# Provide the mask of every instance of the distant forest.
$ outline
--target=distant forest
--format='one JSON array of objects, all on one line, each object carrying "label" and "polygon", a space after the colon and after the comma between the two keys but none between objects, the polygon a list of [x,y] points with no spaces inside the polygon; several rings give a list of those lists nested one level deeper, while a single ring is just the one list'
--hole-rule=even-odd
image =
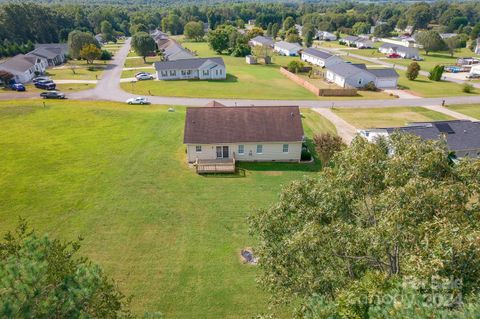
[{"label": "distant forest", "polygon": [[97,34],[101,32],[101,25],[105,20],[110,23],[117,35],[130,35],[139,31],[148,31],[157,28],[172,34],[182,34],[185,24],[191,21],[208,22],[211,29],[215,29],[218,25],[229,24],[240,27],[249,20],[254,19],[257,26],[266,29],[273,24],[282,25],[287,16],[293,18],[296,23],[303,25],[308,24],[319,30],[334,31],[355,35],[356,30],[364,30],[381,22],[383,33],[388,34],[396,28],[402,29],[409,25],[417,29],[423,29],[435,24],[439,32],[455,32],[464,34],[473,38],[478,35],[480,16],[480,2],[449,2],[443,1],[428,3],[424,2],[414,3],[400,2],[396,3],[312,2],[239,2],[221,1],[221,3],[204,5],[197,1],[166,1],[130,0],[126,6],[125,1],[118,1],[118,5],[105,5],[110,0],[83,0],[81,4],[60,4],[50,0],[47,4],[40,1],[26,3],[18,1],[0,4],[0,56],[9,56],[28,50],[33,43],[58,42],[65,42],[70,31],[79,30]]}]

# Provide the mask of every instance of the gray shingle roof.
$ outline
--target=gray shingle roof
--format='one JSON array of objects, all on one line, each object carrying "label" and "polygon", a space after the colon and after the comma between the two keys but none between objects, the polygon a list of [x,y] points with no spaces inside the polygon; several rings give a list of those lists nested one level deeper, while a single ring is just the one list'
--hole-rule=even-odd
[{"label": "gray shingle roof", "polygon": [[365,72],[366,70],[360,67],[348,63],[342,62],[338,62],[340,63],[337,63],[327,67],[327,69],[338,75],[339,75],[345,78],[352,76],[361,72]]},{"label": "gray shingle roof", "polygon": [[275,47],[278,47],[287,50],[297,50],[297,51],[302,49],[302,46],[297,43],[292,43],[284,41],[279,41],[275,43]]},{"label": "gray shingle roof", "polygon": [[36,44],[35,45],[35,49],[41,48],[48,49],[57,49],[60,54],[66,55],[68,51],[68,47],[67,43],[38,43]]},{"label": "gray shingle roof", "polygon": [[59,55],[61,54],[56,52],[51,48],[50,49],[46,48],[38,48],[28,53],[28,55],[33,55],[45,58],[46,59],[53,59]]},{"label": "gray shingle roof", "polygon": [[273,46],[274,44],[274,42],[272,38],[268,37],[261,36],[257,36],[250,40],[263,44],[261,45],[269,46]]},{"label": "gray shingle roof", "polygon": [[36,63],[29,61],[31,60],[24,58],[26,57],[22,54],[18,54],[18,55],[8,59],[4,62],[0,64],[0,68],[1,70],[5,70],[11,72],[22,72],[22,73],[30,69]]},{"label": "gray shingle roof", "polygon": [[392,68],[384,68],[382,69],[368,69],[368,71],[376,77],[379,78],[384,78],[399,77],[398,73]]},{"label": "gray shingle roof", "polygon": [[353,42],[360,40],[360,38],[356,36],[347,36],[342,39],[342,40],[346,41]]},{"label": "gray shingle roof", "polygon": [[325,60],[331,57],[333,55],[329,53],[328,52],[312,48],[307,48],[303,50],[302,54],[306,54],[320,58],[324,60]]},{"label": "gray shingle roof", "polygon": [[395,128],[385,128],[387,132],[391,133],[397,130],[403,132],[414,134],[428,140],[438,140],[442,135],[446,136],[448,146],[451,151],[463,151],[475,149],[480,149],[480,122],[476,122],[467,120],[452,120],[450,121],[427,122],[419,123],[412,123],[408,126]]},{"label": "gray shingle roof", "polygon": [[192,69],[197,69],[206,62],[210,61],[219,65],[225,66],[223,59],[220,57],[212,57],[210,58],[200,58],[186,59],[182,59],[171,61],[155,62],[154,65],[157,71],[165,70]]}]

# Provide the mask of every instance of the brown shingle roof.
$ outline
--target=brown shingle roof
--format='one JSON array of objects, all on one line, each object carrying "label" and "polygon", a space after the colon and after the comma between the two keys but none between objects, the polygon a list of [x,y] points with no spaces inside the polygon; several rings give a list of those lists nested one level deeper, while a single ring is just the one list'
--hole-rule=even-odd
[{"label": "brown shingle roof", "polygon": [[302,141],[304,133],[298,106],[272,106],[268,107],[199,107],[187,108],[184,135],[184,144],[205,144],[228,143],[251,142],[291,142]]}]

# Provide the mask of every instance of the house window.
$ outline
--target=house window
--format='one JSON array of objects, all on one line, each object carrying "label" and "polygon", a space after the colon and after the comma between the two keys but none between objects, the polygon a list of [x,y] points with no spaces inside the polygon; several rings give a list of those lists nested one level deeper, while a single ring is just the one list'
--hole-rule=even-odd
[{"label": "house window", "polygon": [[202,152],[202,146],[200,145],[196,145],[196,152],[198,153]]},{"label": "house window", "polygon": [[176,76],[176,70],[170,70],[170,76]]},{"label": "house window", "polygon": [[244,145],[238,145],[238,154],[240,155],[244,155]]},{"label": "house window", "polygon": [[204,75],[208,76],[209,74],[209,70],[203,70],[203,75]]},{"label": "house window", "polygon": [[181,70],[181,73],[182,75],[186,75],[186,71],[185,70]]},{"label": "house window", "polygon": [[289,144],[283,144],[283,153],[288,153],[289,151]]},{"label": "house window", "polygon": [[263,145],[259,144],[256,146],[256,153],[258,154],[262,154],[263,152]]},{"label": "house window", "polygon": [[168,76],[168,71],[163,71],[161,72],[162,76]]}]

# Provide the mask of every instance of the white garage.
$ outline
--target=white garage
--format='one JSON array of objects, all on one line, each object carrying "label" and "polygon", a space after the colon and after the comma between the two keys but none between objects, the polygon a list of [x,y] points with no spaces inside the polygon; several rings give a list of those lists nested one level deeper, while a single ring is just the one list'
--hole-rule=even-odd
[{"label": "white garage", "polygon": [[369,69],[368,71],[374,75],[376,79],[375,80],[375,85],[376,87],[381,89],[392,88],[397,88],[399,74],[393,69]]}]

